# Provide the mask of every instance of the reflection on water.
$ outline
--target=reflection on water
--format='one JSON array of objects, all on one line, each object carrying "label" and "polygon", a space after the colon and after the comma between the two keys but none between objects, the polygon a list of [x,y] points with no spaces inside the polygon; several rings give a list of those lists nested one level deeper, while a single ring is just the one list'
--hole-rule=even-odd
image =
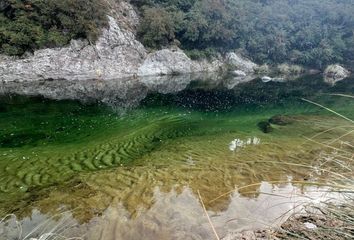
[{"label": "reflection on water", "polygon": [[[53,217],[34,210],[30,217],[17,222],[15,217],[7,221],[7,225],[1,224],[3,230],[2,234],[9,239],[18,239],[18,227],[21,226],[23,236],[38,238],[54,233],[67,237],[85,237],[85,239],[99,240],[158,239],[214,239],[214,235],[202,208],[200,200],[190,188],[185,187],[178,191],[174,190],[166,193],[155,187],[153,194],[153,205],[149,208],[140,208],[135,217],[120,203],[112,205],[105,210],[101,216],[94,217],[88,223],[80,224],[76,221],[71,212],[63,212]],[[223,211],[207,211],[220,238],[232,237],[236,233],[246,230],[265,229],[278,226],[290,215],[301,210],[304,205],[313,202],[323,202],[329,199],[336,198],[339,202],[340,194],[336,193],[323,193],[329,189],[312,187],[299,188],[289,182],[279,185],[274,185],[267,182],[262,182],[259,187],[257,196],[251,198],[243,196],[235,190],[230,196],[229,205]]]}]

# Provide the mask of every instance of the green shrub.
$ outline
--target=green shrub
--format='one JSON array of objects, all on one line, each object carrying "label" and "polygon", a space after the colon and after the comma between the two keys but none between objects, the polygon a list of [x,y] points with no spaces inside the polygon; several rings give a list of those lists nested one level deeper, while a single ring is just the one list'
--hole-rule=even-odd
[{"label": "green shrub", "polygon": [[[327,65],[335,62],[344,63],[354,61],[354,5],[351,0],[298,0],[294,1],[284,0],[271,1],[259,0],[141,0],[132,0],[141,9],[153,9],[154,13],[143,11],[140,29],[140,38],[147,46],[158,48],[173,42],[173,38],[178,39],[182,48],[188,50],[191,57],[196,58],[203,57],[203,53],[191,50],[203,50],[209,48],[225,51],[235,49],[241,49],[256,62],[274,64],[287,62],[291,64],[298,64],[322,68]],[[175,18],[177,13],[180,18]]]},{"label": "green shrub", "polygon": [[100,29],[107,24],[106,13],[107,9],[101,0],[12,0],[1,0],[0,9],[0,52],[9,55],[21,55],[25,52],[46,47],[56,47],[65,45],[69,43],[71,39],[80,38],[87,38],[92,42],[96,40],[100,33]]},{"label": "green shrub", "polygon": [[216,57],[217,57],[217,52],[215,49],[211,48],[206,48],[208,49],[198,50],[200,49],[185,50],[185,52],[189,58],[190,57],[193,60],[209,59],[210,60]]}]

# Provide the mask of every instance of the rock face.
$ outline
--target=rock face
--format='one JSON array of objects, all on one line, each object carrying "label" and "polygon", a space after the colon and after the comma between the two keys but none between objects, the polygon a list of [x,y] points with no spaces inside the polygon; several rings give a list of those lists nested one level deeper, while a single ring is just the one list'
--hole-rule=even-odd
[{"label": "rock face", "polygon": [[249,73],[254,73],[255,71],[258,67],[258,65],[251,61],[247,59],[241,57],[235,53],[233,52],[229,52],[231,53],[227,53],[226,57],[226,61],[228,65],[237,70],[244,71],[242,72]]},{"label": "rock face", "polygon": [[111,79],[119,77],[131,76],[136,73],[139,66],[146,54],[146,50],[140,42],[136,41],[133,33],[124,29],[120,28],[116,20],[112,17],[109,17],[109,28],[103,30],[102,36],[100,37],[95,45],[91,45],[85,40],[72,40],[70,46],[63,48],[38,50],[29,58],[14,60],[0,62],[0,80],[5,81],[30,81],[48,79],[62,79],[73,80],[96,79]]},{"label": "rock face", "polygon": [[94,45],[85,40],[72,40],[69,46],[62,48],[36,50],[33,55],[29,54],[21,58],[17,58],[4,56],[0,56],[0,80],[5,82],[18,81],[57,80],[63,79],[72,81],[92,79],[107,80],[141,76],[172,75],[193,73],[200,72],[216,72],[225,69],[225,61],[236,69],[248,74],[254,71],[256,64],[233,53],[227,54],[226,59],[220,57],[211,61],[204,60],[200,61],[193,61],[181,50],[177,48],[171,49],[165,49],[149,53],[140,42],[136,40],[135,32],[139,23],[139,18],[133,7],[126,1],[121,1],[107,0],[110,6],[111,10],[108,17],[109,23],[109,27],[103,30],[101,36]]},{"label": "rock face", "polygon": [[324,78],[325,82],[332,84],[336,84],[335,83],[344,79],[350,76],[350,72],[348,70],[341,66],[337,64],[333,65],[329,65],[325,70],[324,74]]}]

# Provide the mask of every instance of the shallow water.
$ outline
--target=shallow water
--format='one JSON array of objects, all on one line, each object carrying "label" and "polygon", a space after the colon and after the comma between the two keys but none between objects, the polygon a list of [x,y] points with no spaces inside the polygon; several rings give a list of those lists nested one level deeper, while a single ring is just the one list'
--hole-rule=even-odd
[{"label": "shallow water", "polygon": [[[13,212],[26,234],[42,223],[45,228],[34,232],[31,237],[40,235],[56,226],[55,231],[70,236],[85,235],[87,239],[212,239],[213,235],[200,203],[199,193],[219,234],[226,237],[230,232],[280,224],[300,203],[333,197],[319,193],[328,188],[315,186],[311,182],[328,182],[338,180],[330,174],[339,166],[331,166],[331,172],[319,171],[323,164],[322,158],[330,156],[321,145],[304,139],[330,129],[335,129],[316,136],[315,141],[325,142],[342,135],[352,127],[344,120],[299,98],[305,97],[331,108],[348,117],[354,117],[354,100],[327,94],[332,92],[350,93],[353,80],[331,87],[304,79],[297,82],[264,84],[257,80],[241,86],[231,88],[199,81],[190,81],[182,87],[169,85],[169,90],[158,93],[150,90],[145,92],[139,107],[126,110],[112,106],[113,101],[106,101],[108,96],[102,97],[105,101],[86,103],[70,100],[55,101],[39,97],[26,97],[10,94],[1,97],[0,118],[0,217]],[[260,124],[277,115],[285,115],[286,124],[270,124],[271,131],[264,131]],[[18,229],[10,219],[8,227],[1,225],[5,239],[17,239]],[[349,133],[341,141],[351,141],[353,137]],[[254,185],[237,191],[236,189],[250,184]]]}]

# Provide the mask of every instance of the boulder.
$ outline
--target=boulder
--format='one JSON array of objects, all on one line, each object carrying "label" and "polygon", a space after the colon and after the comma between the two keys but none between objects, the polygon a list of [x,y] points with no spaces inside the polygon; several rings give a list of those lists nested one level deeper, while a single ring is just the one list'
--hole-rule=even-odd
[{"label": "boulder", "polygon": [[186,74],[191,72],[192,60],[181,50],[164,49],[149,54],[143,63],[138,70],[138,76],[166,75],[181,74]]},{"label": "boulder", "polygon": [[257,64],[245,58],[240,56],[233,52],[229,52],[226,56],[226,63],[234,69],[242,71],[246,73],[254,73],[258,66]]},{"label": "boulder", "polygon": [[344,79],[350,76],[350,72],[348,70],[341,66],[337,64],[333,64],[335,65],[330,65],[325,69],[324,74],[324,81],[331,84],[335,84],[335,83]]},{"label": "boulder", "polygon": [[257,125],[260,130],[264,133],[269,133],[273,131],[273,127],[271,125],[268,121],[262,121],[257,124]]},{"label": "boulder", "polygon": [[195,61],[191,60],[180,48],[175,47],[172,49],[164,49],[150,53],[146,58],[143,63],[138,70],[138,76],[152,76],[173,75],[177,75],[193,73],[204,72],[215,72],[223,70],[223,64],[220,60],[216,59],[209,61],[205,60]]}]

